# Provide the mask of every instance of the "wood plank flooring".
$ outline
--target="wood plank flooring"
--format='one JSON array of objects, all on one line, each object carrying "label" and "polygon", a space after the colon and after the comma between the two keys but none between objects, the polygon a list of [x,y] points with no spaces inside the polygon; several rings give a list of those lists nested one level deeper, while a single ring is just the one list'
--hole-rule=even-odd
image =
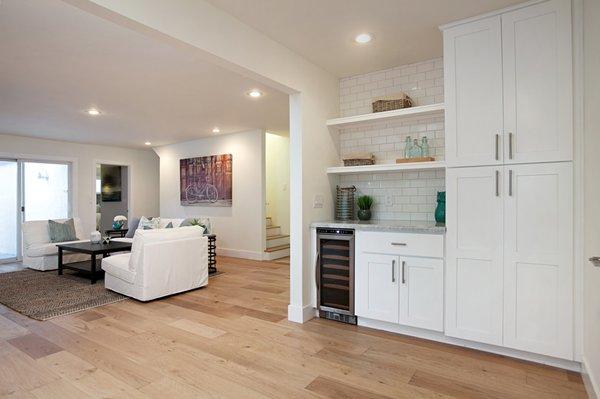
[{"label": "wood plank flooring", "polygon": [[33,320],[0,306],[0,397],[41,398],[434,398],[587,398],[580,374],[487,353],[384,332],[317,319],[303,325],[287,322],[289,265],[275,262],[258,262],[219,257],[219,268],[226,273],[210,279],[209,287],[148,303],[129,300],[42,322]]}]

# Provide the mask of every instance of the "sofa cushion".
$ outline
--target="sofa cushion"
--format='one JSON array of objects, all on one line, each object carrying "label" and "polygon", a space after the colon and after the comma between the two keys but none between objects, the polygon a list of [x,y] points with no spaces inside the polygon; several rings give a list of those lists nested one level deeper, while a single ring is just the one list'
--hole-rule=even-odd
[{"label": "sofa cushion", "polygon": [[115,255],[102,259],[101,268],[107,273],[111,275],[127,282],[133,285],[135,278],[135,273],[129,270],[129,262],[131,254],[127,253],[125,254],[121,254]]},{"label": "sofa cushion", "polygon": [[134,235],[136,230],[138,229],[140,221],[140,218],[136,217],[133,217],[128,223],[128,231],[125,236],[127,238],[133,238]]},{"label": "sofa cushion", "polygon": [[158,229],[159,228],[167,228],[170,222],[172,226],[173,227],[181,227],[181,225],[184,219],[166,218],[162,218],[161,216],[160,220]]},{"label": "sofa cushion", "polygon": [[139,224],[138,229],[147,230],[158,229],[160,224],[160,219],[159,217],[147,218],[144,216],[142,216]]},{"label": "sofa cushion", "polygon": [[[50,256],[58,254],[58,249],[55,245],[59,243],[47,243],[45,244],[40,244],[29,246],[25,251],[26,256],[31,257],[35,257]],[[63,242],[60,244],[83,242],[87,242],[84,240],[76,240],[72,241]]]},{"label": "sofa cushion", "polygon": [[[24,249],[26,250],[30,247],[50,243],[50,238],[48,228],[48,220],[39,220],[37,221],[27,221],[22,224],[23,242]],[[80,238],[84,237],[80,219],[76,217],[74,219],[73,217],[76,236]],[[57,219],[56,222],[63,222],[68,219]]]},{"label": "sofa cushion", "polygon": [[48,220],[48,231],[50,242],[55,243],[78,240],[75,229],[74,220],[70,219],[64,222],[59,222],[52,220]]}]

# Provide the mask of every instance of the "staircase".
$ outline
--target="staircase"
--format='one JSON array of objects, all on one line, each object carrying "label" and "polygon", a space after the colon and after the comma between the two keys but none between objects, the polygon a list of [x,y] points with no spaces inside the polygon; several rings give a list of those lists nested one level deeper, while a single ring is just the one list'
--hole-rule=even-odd
[{"label": "staircase", "polygon": [[265,260],[272,260],[289,257],[290,253],[289,235],[282,234],[280,226],[273,225],[272,218],[267,216],[266,221],[266,239]]}]

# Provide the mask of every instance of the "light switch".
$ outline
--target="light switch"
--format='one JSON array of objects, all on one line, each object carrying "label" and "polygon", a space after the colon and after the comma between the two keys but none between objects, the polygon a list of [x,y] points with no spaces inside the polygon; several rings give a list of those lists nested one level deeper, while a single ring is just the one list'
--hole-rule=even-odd
[{"label": "light switch", "polygon": [[318,209],[323,208],[324,204],[324,196],[321,194],[315,194],[313,201],[313,207],[314,209]]}]

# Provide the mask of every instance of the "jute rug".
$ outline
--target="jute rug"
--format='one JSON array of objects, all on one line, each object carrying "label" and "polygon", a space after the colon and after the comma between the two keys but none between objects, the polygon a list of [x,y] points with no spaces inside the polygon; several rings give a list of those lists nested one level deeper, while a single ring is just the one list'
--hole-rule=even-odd
[{"label": "jute rug", "polygon": [[37,320],[46,320],[56,317],[124,300],[127,297],[105,289],[102,279],[92,286],[89,279],[83,278],[66,270],[64,276],[58,276],[56,271],[43,272],[28,269],[20,271],[5,273],[0,273],[0,303],[20,313]]}]

